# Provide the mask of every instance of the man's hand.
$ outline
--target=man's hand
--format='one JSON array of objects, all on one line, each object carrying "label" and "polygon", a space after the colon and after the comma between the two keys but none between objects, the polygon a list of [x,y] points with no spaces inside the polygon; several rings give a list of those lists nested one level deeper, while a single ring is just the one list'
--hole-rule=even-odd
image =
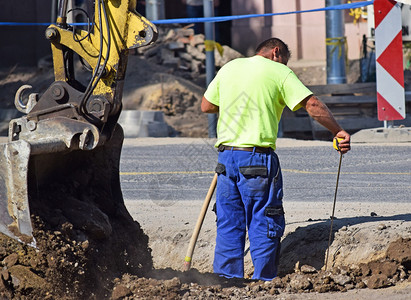
[{"label": "man's hand", "polygon": [[335,138],[342,139],[338,144],[339,148],[339,152],[340,152],[343,154],[347,153],[350,149],[350,136],[346,131],[342,130],[335,135]]}]

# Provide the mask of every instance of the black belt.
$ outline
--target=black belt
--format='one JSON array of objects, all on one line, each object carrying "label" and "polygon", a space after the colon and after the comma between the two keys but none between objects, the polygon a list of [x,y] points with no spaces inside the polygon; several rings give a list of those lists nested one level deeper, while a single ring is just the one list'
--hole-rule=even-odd
[{"label": "black belt", "polygon": [[236,147],[224,145],[219,145],[218,147],[218,151],[221,152],[225,151],[226,150],[233,150],[244,151],[253,152],[255,148],[255,152],[260,153],[269,153],[273,150],[272,149],[271,147]]}]

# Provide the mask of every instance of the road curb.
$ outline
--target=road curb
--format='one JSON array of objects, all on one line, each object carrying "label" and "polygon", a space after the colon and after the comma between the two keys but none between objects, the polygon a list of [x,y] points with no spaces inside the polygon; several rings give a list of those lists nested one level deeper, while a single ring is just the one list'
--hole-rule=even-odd
[{"label": "road curb", "polygon": [[380,127],[382,128],[364,129],[352,135],[351,140],[352,143],[400,143],[411,142],[411,127],[404,127],[386,128]]}]

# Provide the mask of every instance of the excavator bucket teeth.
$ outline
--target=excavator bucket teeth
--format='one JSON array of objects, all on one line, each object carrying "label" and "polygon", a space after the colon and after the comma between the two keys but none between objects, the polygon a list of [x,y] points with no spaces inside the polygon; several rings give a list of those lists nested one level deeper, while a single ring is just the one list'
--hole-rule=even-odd
[{"label": "excavator bucket teeth", "polygon": [[27,181],[29,160],[31,151],[30,144],[23,140],[19,140],[0,145],[0,231],[9,236],[28,244],[36,245],[32,235],[32,226],[30,218],[30,213],[28,199],[28,188]]}]

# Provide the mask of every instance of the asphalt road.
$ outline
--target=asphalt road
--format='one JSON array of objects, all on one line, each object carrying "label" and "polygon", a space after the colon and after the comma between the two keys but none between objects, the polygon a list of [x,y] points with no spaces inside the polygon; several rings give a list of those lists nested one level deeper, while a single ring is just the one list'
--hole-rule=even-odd
[{"label": "asphalt road", "polygon": [[[206,194],[212,179],[217,160],[217,153],[213,146],[213,141],[206,139],[175,139],[164,143],[160,139],[151,144],[144,140],[135,139],[125,142],[122,153],[120,171],[120,176],[124,200],[151,200],[162,206],[172,206],[176,201],[189,200],[203,200]],[[338,202],[358,201],[363,202],[379,202],[402,203],[411,201],[411,144],[400,144],[377,145],[371,144],[353,144],[351,151],[343,156],[341,172],[337,198]],[[323,142],[318,143],[299,141],[290,141],[277,149],[283,173],[284,187],[284,201],[332,201],[334,196],[339,158],[339,153],[332,149],[331,143]]]}]

